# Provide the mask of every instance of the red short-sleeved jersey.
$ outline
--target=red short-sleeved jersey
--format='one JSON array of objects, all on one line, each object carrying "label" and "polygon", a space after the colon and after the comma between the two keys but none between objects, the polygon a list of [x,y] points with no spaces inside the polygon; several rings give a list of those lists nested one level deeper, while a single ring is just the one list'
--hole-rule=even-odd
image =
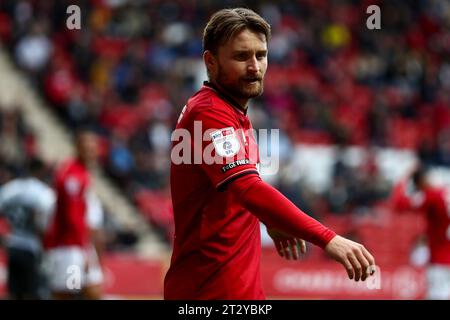
[{"label": "red short-sleeved jersey", "polygon": [[87,169],[79,160],[70,160],[63,164],[57,171],[55,175],[55,183],[54,185],[57,197],[54,217],[48,233],[45,240],[45,246],[48,248],[63,246],[77,246],[84,247],[88,242],[89,237],[86,219],[87,203],[86,198],[90,185],[90,177]]},{"label": "red short-sleeved jersey", "polygon": [[394,205],[394,209],[401,210],[417,210],[426,215],[427,221],[427,235],[430,252],[430,262],[436,264],[441,264],[450,265],[450,191],[445,188],[428,187],[424,192],[415,196],[409,195],[406,190],[408,181],[400,181],[394,188],[392,199]]},{"label": "red short-sleeved jersey", "polygon": [[[251,132],[252,126],[246,114],[228,97],[206,82],[203,87],[189,100],[181,115],[176,129],[191,133],[190,141],[174,141],[172,151],[171,180],[171,188],[175,222],[174,248],[170,268],[165,278],[164,295],[165,299],[264,299],[260,281],[260,237],[259,220],[247,210],[242,207],[232,193],[225,188],[226,184],[242,175],[250,173],[257,173],[258,152],[254,137]],[[195,149],[187,158],[193,163],[178,163],[173,157],[181,154],[186,156],[185,150],[179,152],[180,142]],[[197,137],[204,135],[206,141],[197,142],[194,134],[197,130]],[[212,164],[210,155],[217,160]],[[203,156],[200,162],[199,155]]]},{"label": "red short-sleeved jersey", "polygon": [[425,201],[422,208],[426,213],[428,222],[427,229],[427,233],[430,250],[430,262],[438,264],[443,264],[450,265],[450,191],[444,188],[431,188],[425,192]]}]

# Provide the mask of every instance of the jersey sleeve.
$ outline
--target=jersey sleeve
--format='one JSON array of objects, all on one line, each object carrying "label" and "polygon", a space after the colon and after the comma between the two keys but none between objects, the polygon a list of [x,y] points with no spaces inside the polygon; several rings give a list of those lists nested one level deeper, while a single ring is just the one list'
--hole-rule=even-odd
[{"label": "jersey sleeve", "polygon": [[101,203],[99,199],[93,190],[89,190],[86,195],[86,204],[87,212],[86,216],[87,220],[86,221],[89,228],[97,230],[102,228],[104,219],[104,214]]},{"label": "jersey sleeve", "polygon": [[194,132],[202,132],[202,139],[201,143],[194,138],[194,161],[201,161],[201,167],[210,179],[213,185],[220,191],[230,182],[241,176],[251,173],[258,173],[257,166],[257,148],[256,143],[250,143],[249,135],[253,133],[247,131],[240,125],[238,120],[226,111],[219,108],[209,108],[198,113],[194,118]]},{"label": "jersey sleeve", "polygon": [[230,188],[240,202],[243,207],[247,209],[268,227],[282,231],[296,237],[301,238],[323,248],[336,236],[335,232],[329,229],[313,218],[308,215],[298,208],[280,192],[268,184],[262,181],[261,178],[255,175],[248,175],[238,179],[229,185]]}]

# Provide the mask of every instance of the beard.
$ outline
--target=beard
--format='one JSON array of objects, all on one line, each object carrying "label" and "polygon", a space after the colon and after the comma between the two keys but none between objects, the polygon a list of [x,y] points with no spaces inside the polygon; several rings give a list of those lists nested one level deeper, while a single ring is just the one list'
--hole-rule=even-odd
[{"label": "beard", "polygon": [[217,83],[232,96],[238,99],[249,99],[260,96],[263,92],[263,75],[251,76],[246,76],[238,78],[238,80],[233,82],[227,81],[227,77],[222,68],[220,64],[219,64],[217,76]]}]

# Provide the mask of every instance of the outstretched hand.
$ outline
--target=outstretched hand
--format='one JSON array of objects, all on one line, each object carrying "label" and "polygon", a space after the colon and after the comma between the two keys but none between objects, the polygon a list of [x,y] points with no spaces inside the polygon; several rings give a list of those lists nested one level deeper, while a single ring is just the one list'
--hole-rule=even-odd
[{"label": "outstretched hand", "polygon": [[306,244],[304,240],[299,238],[294,237],[277,230],[273,229],[267,229],[268,234],[272,239],[276,247],[278,254],[282,257],[288,260],[298,260],[300,257],[300,253],[306,253]]},{"label": "outstretched hand", "polygon": [[374,258],[363,245],[337,235],[329,242],[325,248],[326,253],[331,257],[344,266],[350,279],[357,281],[361,280],[364,281],[369,275],[373,275],[375,271],[375,260]]}]

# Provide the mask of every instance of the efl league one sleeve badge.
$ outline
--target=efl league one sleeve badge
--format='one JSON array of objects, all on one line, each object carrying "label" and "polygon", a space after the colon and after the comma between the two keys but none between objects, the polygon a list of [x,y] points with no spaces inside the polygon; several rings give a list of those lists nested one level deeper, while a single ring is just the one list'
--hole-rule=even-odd
[{"label": "efl league one sleeve badge", "polygon": [[216,152],[219,156],[226,157],[230,157],[236,155],[240,148],[240,144],[237,138],[233,127],[224,128],[213,132],[210,135],[215,148]]}]

